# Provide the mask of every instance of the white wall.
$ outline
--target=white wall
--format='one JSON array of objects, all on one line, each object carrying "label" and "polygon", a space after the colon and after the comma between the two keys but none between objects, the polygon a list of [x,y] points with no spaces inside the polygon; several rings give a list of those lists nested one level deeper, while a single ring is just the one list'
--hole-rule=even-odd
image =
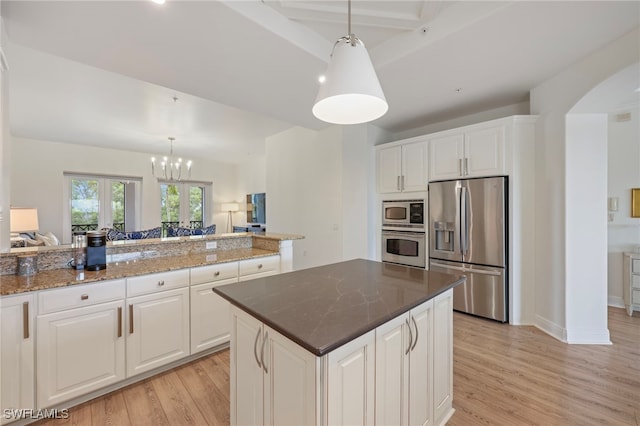
[{"label": "white wall", "polygon": [[[11,142],[11,159],[12,169],[10,181],[10,199],[13,206],[38,207],[40,232],[50,232],[62,237],[63,223],[62,213],[64,180],[62,172],[70,172],[137,177],[142,177],[142,201],[141,229],[148,229],[160,225],[160,196],[157,181],[151,174],[150,163],[150,154],[145,154],[98,148],[92,146],[13,138]],[[237,196],[235,166],[216,162],[200,158],[194,162],[191,179],[200,181],[213,182],[213,206],[211,214],[205,221],[206,225],[213,223],[217,224],[217,233],[224,232],[228,213],[220,212],[220,203],[229,201]]]},{"label": "white wall", "polygon": [[[0,252],[9,250],[10,246],[9,236],[10,192],[10,176],[11,170],[9,134],[9,73],[4,70],[0,70],[0,165]],[[5,28],[0,17],[0,49],[4,49],[7,38]]]},{"label": "white wall", "polygon": [[[237,185],[236,186],[236,194],[232,201],[237,201],[240,205],[240,211],[234,214],[233,219],[235,225],[243,225],[247,223],[246,214],[246,195],[252,193],[261,193],[266,192],[266,180],[265,155],[259,157],[253,158],[243,163],[236,166]],[[267,195],[266,203],[269,204],[270,200]],[[269,217],[266,217],[267,225],[269,225]],[[267,227],[267,231],[271,230]]]},{"label": "white wall", "polygon": [[565,289],[566,311],[566,342],[571,343],[609,343],[609,334],[607,324],[607,267],[606,252],[607,236],[605,203],[607,191],[607,167],[605,159],[607,154],[607,114],[568,114],[566,121],[566,206],[566,285]]},{"label": "white wall", "polygon": [[[572,168],[566,167],[576,149],[575,145],[567,147],[565,119],[572,107],[594,87],[618,71],[638,61],[640,33],[637,29],[597,51],[531,90],[531,113],[540,115],[536,132],[536,227],[537,231],[536,250],[536,325],[564,341],[574,330],[568,332],[567,327],[574,327],[581,319],[572,315],[571,322],[567,322],[567,305],[582,304],[582,297],[578,294],[565,292],[579,287],[579,283],[572,283],[567,287],[567,280],[584,276],[578,271],[586,265],[576,260],[575,254],[586,248],[580,248],[581,239],[568,239],[566,223],[577,219],[573,210],[568,212],[566,206],[574,200],[568,190],[576,191],[575,184],[589,162],[585,161]],[[581,223],[588,228],[599,229],[603,225],[597,221],[597,215],[590,216]],[[595,175],[606,176],[606,161],[604,155],[593,171]],[[606,196],[592,205],[592,209],[604,209]],[[602,265],[593,265],[596,279],[600,279]],[[603,328],[601,323],[597,328],[597,334]],[[570,308],[572,314],[581,310]],[[575,330],[583,335],[585,330]],[[606,282],[597,284],[606,287]],[[599,303],[606,305],[606,299]]]},{"label": "white wall", "polygon": [[[623,255],[624,251],[632,251],[640,245],[640,218],[632,218],[630,214],[631,208],[631,188],[640,188],[640,107],[636,106],[616,110],[609,115],[608,156],[608,197],[618,197],[619,210],[612,214],[612,221],[608,222],[608,304],[614,306],[623,307]],[[630,114],[630,119],[626,121],[618,121],[618,115]]]},{"label": "white wall", "polygon": [[374,159],[372,145],[385,134],[370,124],[353,126],[332,126],[320,132],[297,127],[268,138],[266,148],[267,194],[267,218],[269,230],[275,232],[290,232],[304,235],[306,239],[296,241],[294,245],[294,269],[301,269],[356,258],[370,258],[375,243],[372,239],[376,229],[372,223],[377,211],[373,209],[375,189]]}]

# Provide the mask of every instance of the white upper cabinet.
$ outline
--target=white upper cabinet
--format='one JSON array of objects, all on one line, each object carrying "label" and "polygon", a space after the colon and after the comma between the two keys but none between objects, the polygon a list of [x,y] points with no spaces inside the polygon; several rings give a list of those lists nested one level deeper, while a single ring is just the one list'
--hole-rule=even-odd
[{"label": "white upper cabinet", "polygon": [[505,175],[504,153],[505,149],[504,125],[498,125],[489,127],[468,130],[436,137],[430,138],[429,168],[431,181],[484,176]]},{"label": "white upper cabinet", "polygon": [[395,193],[402,192],[423,191],[427,191],[428,169],[428,141],[421,141],[406,143],[394,143],[391,147],[380,148],[377,153],[377,171],[378,193]]}]

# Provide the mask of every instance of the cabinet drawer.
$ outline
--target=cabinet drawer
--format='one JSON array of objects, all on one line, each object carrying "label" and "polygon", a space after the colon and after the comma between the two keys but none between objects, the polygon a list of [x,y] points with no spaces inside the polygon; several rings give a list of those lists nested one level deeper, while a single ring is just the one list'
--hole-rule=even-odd
[{"label": "cabinet drawer", "polygon": [[238,277],[238,262],[231,262],[229,263],[225,263],[192,268],[191,271],[191,285],[213,282],[230,279]]},{"label": "cabinet drawer", "polygon": [[632,272],[635,273],[639,273],[640,275],[640,259],[633,259],[632,262]]},{"label": "cabinet drawer", "polygon": [[100,303],[122,299],[125,297],[125,279],[100,282],[84,285],[80,285],[43,291],[38,293],[39,314],[44,314],[78,307],[94,305]]},{"label": "cabinet drawer", "polygon": [[640,305],[640,290],[633,290],[632,295],[632,304],[639,305]]},{"label": "cabinet drawer", "polygon": [[260,273],[272,272],[280,270],[279,269],[280,258],[277,254],[276,256],[271,256],[252,259],[247,260],[239,262],[239,275],[243,276]]},{"label": "cabinet drawer", "polygon": [[632,275],[632,287],[635,288],[640,289],[640,275]]},{"label": "cabinet drawer", "polygon": [[146,275],[131,278],[127,278],[127,297],[130,297],[145,294],[153,293],[159,291],[183,287],[189,285],[189,269],[182,269],[180,270],[172,271]]}]

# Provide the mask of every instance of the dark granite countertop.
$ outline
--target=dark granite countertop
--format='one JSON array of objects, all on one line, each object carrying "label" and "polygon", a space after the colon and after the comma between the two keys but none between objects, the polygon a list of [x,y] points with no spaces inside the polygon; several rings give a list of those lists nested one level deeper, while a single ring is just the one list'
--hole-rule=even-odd
[{"label": "dark granite countertop", "polygon": [[431,299],[464,281],[464,276],[447,274],[408,267],[360,259],[348,261],[256,279],[245,282],[216,287],[214,291],[238,307],[316,355],[321,356],[390,320]]}]

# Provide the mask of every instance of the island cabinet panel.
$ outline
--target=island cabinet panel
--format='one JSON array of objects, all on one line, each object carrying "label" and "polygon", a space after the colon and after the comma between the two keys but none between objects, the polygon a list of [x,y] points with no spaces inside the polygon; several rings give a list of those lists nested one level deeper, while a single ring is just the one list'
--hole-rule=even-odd
[{"label": "island cabinet panel", "polygon": [[434,333],[432,353],[434,357],[433,364],[434,371],[433,388],[434,417],[437,424],[444,424],[450,417],[453,413],[452,405],[453,393],[453,321],[452,312],[453,308],[452,289],[445,293],[436,297],[434,301],[433,334]]},{"label": "island cabinet panel", "polygon": [[393,424],[402,425],[433,425],[432,378],[433,361],[432,352],[433,301],[428,301],[406,314],[392,320],[376,329],[376,424],[381,425]]},{"label": "island cabinet panel", "polygon": [[124,304],[123,300],[56,312],[37,317],[38,334],[37,339],[37,404],[39,408],[45,408],[74,398],[125,379],[125,342],[122,319]]},{"label": "island cabinet panel", "polygon": [[[33,294],[15,296],[8,296],[0,299],[0,325],[1,329],[0,340],[0,369],[1,400],[0,408],[3,410],[35,407],[34,386],[34,363],[35,355],[34,351],[35,329],[35,298]],[[0,423],[4,424],[13,420],[1,416]]]},{"label": "island cabinet panel", "polygon": [[189,288],[183,288],[135,297],[127,299],[127,314],[126,347],[127,373],[128,377],[156,368],[189,355],[190,351],[189,306]]},{"label": "island cabinet panel", "polygon": [[375,425],[374,405],[375,401],[375,332],[371,331],[336,349],[326,356],[326,367],[327,375],[325,380],[327,393],[326,420],[325,425]]},{"label": "island cabinet panel", "polygon": [[265,344],[264,356],[262,360],[264,375],[265,403],[264,424],[269,426],[290,425],[308,425],[315,424],[316,418],[316,378],[319,367],[319,361],[314,355],[268,327],[264,327],[262,339]]},{"label": "island cabinet panel", "polygon": [[244,312],[232,307],[232,338],[235,343],[231,348],[231,425],[309,425],[316,424],[316,380],[319,362],[314,355],[297,345]]}]

